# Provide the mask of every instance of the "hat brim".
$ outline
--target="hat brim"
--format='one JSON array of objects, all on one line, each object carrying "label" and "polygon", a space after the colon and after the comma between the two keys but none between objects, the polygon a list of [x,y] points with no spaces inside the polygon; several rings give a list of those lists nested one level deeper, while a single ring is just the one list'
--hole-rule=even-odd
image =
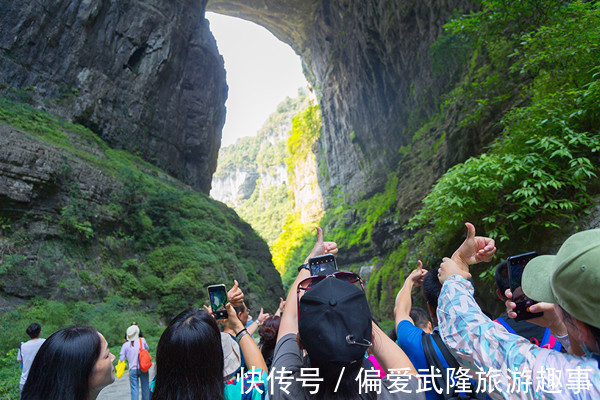
[{"label": "hat brim", "polygon": [[555,263],[556,256],[548,255],[543,255],[534,258],[528,262],[523,272],[522,281],[522,288],[525,295],[531,299],[539,302],[556,303],[556,298],[553,292],[551,283],[553,275],[555,271]]}]

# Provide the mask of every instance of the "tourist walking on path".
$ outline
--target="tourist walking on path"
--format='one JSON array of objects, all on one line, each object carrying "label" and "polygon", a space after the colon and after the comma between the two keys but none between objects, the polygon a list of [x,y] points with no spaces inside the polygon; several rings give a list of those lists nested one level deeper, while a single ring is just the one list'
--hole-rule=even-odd
[{"label": "tourist walking on path", "polygon": [[26,382],[30,368],[39,349],[45,340],[40,338],[41,334],[41,326],[36,323],[32,323],[26,330],[26,332],[30,338],[30,340],[21,344],[17,355],[17,359],[21,365],[22,369],[19,387],[19,392],[21,393]]},{"label": "tourist walking on path", "polygon": [[132,325],[127,330],[127,341],[122,346],[120,353],[120,360],[124,361],[126,358],[128,363],[131,394],[131,400],[139,400],[140,385],[141,387],[142,400],[149,400],[150,395],[149,386],[149,372],[142,372],[139,368],[139,357],[140,347],[149,350],[149,348],[145,340],[139,336],[140,330],[137,325]]}]

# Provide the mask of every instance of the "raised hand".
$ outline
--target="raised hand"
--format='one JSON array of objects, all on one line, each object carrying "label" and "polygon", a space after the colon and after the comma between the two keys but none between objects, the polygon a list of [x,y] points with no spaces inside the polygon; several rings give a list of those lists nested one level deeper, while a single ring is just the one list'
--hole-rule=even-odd
[{"label": "raised hand", "polygon": [[308,263],[308,259],[314,257],[325,254],[329,254],[336,255],[338,252],[337,244],[334,242],[323,242],[323,232],[320,227],[316,227],[317,233],[317,239],[315,244],[311,252],[307,258],[306,257],[305,263]]},{"label": "raised hand", "polygon": [[227,323],[230,329],[232,329],[236,334],[237,335],[240,331],[244,329],[244,326],[239,319],[236,312],[231,303],[227,303],[226,306],[228,317]]},{"label": "raised hand", "polygon": [[282,298],[280,296],[280,302],[277,310],[275,314],[276,316],[280,316],[282,314],[280,313],[284,311],[286,301]]},{"label": "raised hand", "polygon": [[260,312],[257,318],[257,320],[260,324],[264,323],[264,321],[271,315],[268,313],[264,313],[263,309],[261,306]]},{"label": "raised hand", "polygon": [[471,279],[471,274],[467,271],[463,270],[454,260],[446,257],[444,257],[439,269],[438,274],[438,278],[441,284],[443,285],[445,281],[449,276],[457,274],[463,276],[466,280]]},{"label": "raised hand", "polygon": [[423,265],[421,260],[418,260],[418,267],[410,273],[410,274],[407,279],[408,280],[412,280],[414,286],[421,286],[423,282],[424,278],[428,272],[426,269],[423,269]]},{"label": "raised hand", "polygon": [[239,306],[243,304],[244,299],[244,295],[242,291],[239,287],[238,281],[234,279],[234,286],[228,291],[227,296],[227,301],[231,303],[234,306]]},{"label": "raised hand", "polygon": [[[567,332],[566,326],[565,326],[557,312],[554,303],[539,302],[532,305],[527,309],[530,313],[543,313],[543,316],[535,318],[529,319],[527,321],[543,327],[549,328],[555,336],[564,336]],[[517,314],[514,311],[516,304],[512,299],[512,293],[510,288],[505,291],[505,295],[507,299],[505,303],[507,313],[509,318],[516,318]]]},{"label": "raised hand", "polygon": [[484,261],[485,262],[491,261],[496,251],[495,242],[493,239],[487,237],[475,236],[475,228],[472,223],[467,222],[466,225],[468,232],[467,237],[458,249],[454,253],[451,258],[462,269],[468,273],[468,266]]}]

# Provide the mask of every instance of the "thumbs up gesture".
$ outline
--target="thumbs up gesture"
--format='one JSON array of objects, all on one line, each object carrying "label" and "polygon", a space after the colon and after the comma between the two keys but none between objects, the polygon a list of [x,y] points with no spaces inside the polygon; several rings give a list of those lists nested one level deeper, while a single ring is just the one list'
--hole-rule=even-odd
[{"label": "thumbs up gesture", "polygon": [[239,287],[238,281],[234,279],[234,286],[228,291],[227,296],[227,301],[233,305],[234,306],[239,306],[243,304],[244,299],[244,295],[242,291]]},{"label": "thumbs up gesture", "polygon": [[317,233],[317,239],[315,244],[311,252],[307,258],[306,257],[305,263],[308,263],[309,258],[325,254],[329,254],[336,255],[338,252],[337,244],[335,242],[323,241],[323,232],[320,227],[316,227]]},{"label": "thumbs up gesture", "polygon": [[468,266],[484,261],[485,262],[491,261],[496,251],[495,242],[493,239],[487,237],[475,236],[475,228],[472,223],[467,222],[465,225],[468,231],[467,237],[458,249],[454,253],[451,258],[463,270],[468,271]]}]

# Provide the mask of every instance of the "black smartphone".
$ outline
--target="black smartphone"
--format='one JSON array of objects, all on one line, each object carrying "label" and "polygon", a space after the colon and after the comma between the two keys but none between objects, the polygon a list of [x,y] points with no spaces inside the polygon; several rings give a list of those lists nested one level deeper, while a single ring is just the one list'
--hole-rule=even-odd
[{"label": "black smartphone", "polygon": [[518,321],[530,319],[543,316],[543,313],[530,313],[528,308],[537,302],[528,298],[524,293],[521,286],[522,275],[525,267],[530,260],[538,256],[537,252],[530,252],[506,258],[507,259],[510,284],[510,288],[513,296],[512,299],[516,304],[514,311],[518,316],[514,319]]},{"label": "black smartphone", "polygon": [[309,258],[309,267],[312,275],[329,275],[337,271],[337,267],[334,255],[330,254],[323,255]]},{"label": "black smartphone", "polygon": [[212,311],[214,316],[217,320],[222,319],[227,319],[228,317],[226,308],[227,298],[227,294],[226,289],[224,284],[217,284],[208,286],[208,292],[210,300]]}]

